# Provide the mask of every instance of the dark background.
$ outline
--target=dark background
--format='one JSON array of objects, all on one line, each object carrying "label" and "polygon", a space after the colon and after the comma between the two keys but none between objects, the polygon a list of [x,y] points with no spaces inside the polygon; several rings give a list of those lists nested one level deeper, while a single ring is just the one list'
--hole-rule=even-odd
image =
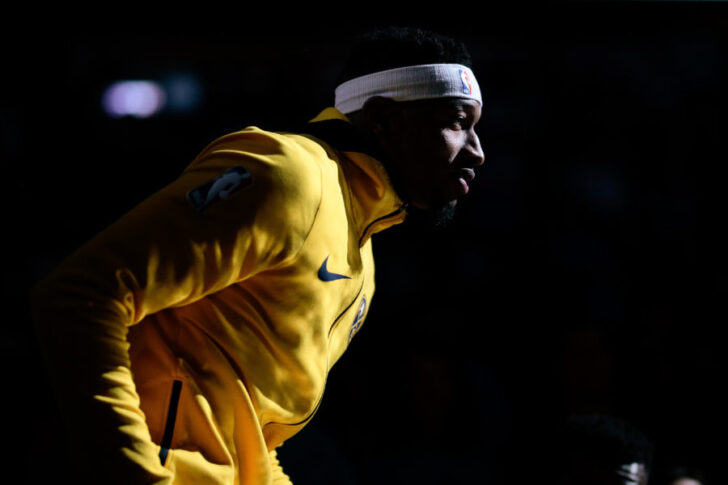
[{"label": "dark background", "polygon": [[[374,236],[379,285],[367,322],[331,375],[322,406],[310,425],[280,449],[283,465],[296,484],[483,483],[534,483],[535,478],[547,479],[557,465],[539,461],[553,444],[552,430],[568,414],[602,412],[629,419],[656,443],[654,485],[668,466],[685,464],[705,469],[710,484],[725,483],[726,419],[724,332],[726,292],[724,163],[728,34],[727,4],[686,2],[573,2],[473,11],[473,5],[454,3],[432,12],[349,13],[333,20],[311,6],[306,21],[249,11],[227,17],[223,11],[184,15],[186,23],[160,22],[132,32],[128,23],[94,17],[95,32],[47,21],[21,37],[4,38],[5,71],[1,109],[5,256],[3,282],[6,301],[1,338],[5,382],[3,402],[7,465],[25,470],[18,483],[43,483],[66,473],[63,438],[47,380],[34,340],[27,308],[27,289],[64,256],[177,175],[209,141],[250,124],[276,130],[307,120],[332,103],[335,80],[353,34],[374,25],[398,24],[425,27],[462,38],[469,46],[485,100],[484,117],[478,128],[487,159],[450,228],[435,230],[411,222]],[[190,112],[165,111],[150,119],[108,118],[100,107],[102,92],[119,79],[168,79],[171,75],[194,81],[201,89],[200,103]]]}]

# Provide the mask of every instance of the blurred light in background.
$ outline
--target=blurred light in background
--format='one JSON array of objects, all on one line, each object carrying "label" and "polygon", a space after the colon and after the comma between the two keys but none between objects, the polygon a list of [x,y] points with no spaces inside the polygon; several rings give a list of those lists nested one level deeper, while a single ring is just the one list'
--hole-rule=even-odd
[{"label": "blurred light in background", "polygon": [[126,116],[131,116],[139,118],[147,118],[157,113],[164,107],[166,100],[166,93],[159,84],[153,81],[133,80],[115,82],[105,90],[102,99],[102,104],[105,112],[110,116],[116,118]]},{"label": "blurred light in background", "polygon": [[159,81],[145,80],[121,80],[110,85],[105,91],[102,97],[102,105],[105,112],[108,116],[115,118],[130,116],[138,118],[146,118],[157,114],[164,110],[176,114],[187,114],[197,110],[202,101],[202,90],[199,80],[193,73],[175,73],[168,75]]}]

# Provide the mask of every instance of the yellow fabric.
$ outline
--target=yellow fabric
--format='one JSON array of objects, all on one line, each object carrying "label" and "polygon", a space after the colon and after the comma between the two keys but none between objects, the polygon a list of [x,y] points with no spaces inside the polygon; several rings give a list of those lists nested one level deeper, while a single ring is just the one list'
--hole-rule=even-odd
[{"label": "yellow fabric", "polygon": [[[330,368],[342,355],[366,314],[375,287],[370,235],[403,220],[405,213],[380,163],[364,153],[342,152],[308,135],[272,133],[253,127],[219,138],[200,153],[176,181],[150,197],[72,255],[36,287],[32,299],[39,335],[47,356],[61,406],[77,444],[78,455],[91,475],[104,484],[256,484],[290,483],[278,463],[274,450],[306,424],[318,407]],[[232,168],[241,166],[251,174],[250,183],[198,211],[187,194]],[[173,407],[176,412],[168,452],[161,449]],[[327,271],[349,277],[323,282],[317,275],[325,259]],[[314,121],[347,118],[331,107]],[[177,396],[173,393],[174,381],[181,382]]]}]

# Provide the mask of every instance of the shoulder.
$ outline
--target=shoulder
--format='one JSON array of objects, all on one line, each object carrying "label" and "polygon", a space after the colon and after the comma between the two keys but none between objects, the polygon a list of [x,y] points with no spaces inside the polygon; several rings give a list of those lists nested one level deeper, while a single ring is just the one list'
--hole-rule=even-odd
[{"label": "shoulder", "polygon": [[307,178],[320,174],[320,167],[323,160],[328,159],[328,155],[322,146],[306,137],[291,133],[282,133],[266,131],[256,127],[250,127],[243,130],[228,134],[219,138],[208,145],[188,168],[194,168],[212,158],[248,159],[249,163],[256,165],[272,174],[284,177],[294,176]]},{"label": "shoulder", "polygon": [[184,171],[180,178],[185,192],[188,205],[192,205],[197,213],[196,219],[231,230],[237,227],[246,230],[253,229],[261,240],[277,238],[282,241],[288,239],[287,246],[293,248],[301,244],[313,225],[322,199],[322,165],[328,162],[328,155],[320,145],[300,135],[271,132],[251,127],[221,137],[209,144]]},{"label": "shoulder", "polygon": [[328,156],[322,147],[308,139],[299,135],[266,131],[256,127],[250,127],[243,130],[222,136],[208,145],[185,170],[185,174],[196,174],[205,173],[210,175],[223,174],[227,171],[237,169],[240,173],[249,173],[251,185],[257,186],[261,196],[314,202],[321,198],[321,165]]}]

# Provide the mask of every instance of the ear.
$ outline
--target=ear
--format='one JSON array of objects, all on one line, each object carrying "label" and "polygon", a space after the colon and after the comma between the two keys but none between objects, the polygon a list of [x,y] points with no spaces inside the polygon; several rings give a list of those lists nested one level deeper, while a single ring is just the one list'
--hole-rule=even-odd
[{"label": "ear", "polygon": [[368,99],[362,108],[362,116],[369,130],[378,135],[398,125],[396,119],[399,114],[396,102],[388,98],[377,96]]}]

